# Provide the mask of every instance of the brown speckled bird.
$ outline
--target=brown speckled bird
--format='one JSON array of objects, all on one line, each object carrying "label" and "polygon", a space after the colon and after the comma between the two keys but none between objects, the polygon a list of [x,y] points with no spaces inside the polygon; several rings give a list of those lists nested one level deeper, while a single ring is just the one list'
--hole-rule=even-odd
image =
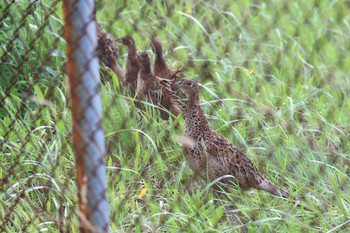
[{"label": "brown speckled bird", "polygon": [[97,22],[97,29],[98,45],[96,51],[97,55],[100,60],[101,63],[105,64],[105,66],[109,67],[117,76],[121,84],[124,85],[125,81],[125,76],[117,60],[118,58],[118,51],[114,38],[104,30],[102,26]]},{"label": "brown speckled bird", "polygon": [[198,82],[193,79],[185,78],[174,85],[184,91],[188,98],[187,108],[185,111],[185,121],[182,144],[185,157],[193,171],[198,175],[204,178],[208,178],[213,181],[222,176],[228,175],[229,177],[224,178],[219,182],[225,185],[229,185],[233,182],[237,182],[243,190],[247,190],[253,188],[260,190],[264,190],[276,196],[289,197],[289,193],[282,190],[262,175],[245,154],[239,149],[234,146],[230,141],[210,127],[204,114],[199,105],[199,89]]},{"label": "brown speckled bird", "polygon": [[178,77],[177,75],[183,71],[181,67],[178,69],[174,71],[169,68],[167,64],[167,63],[163,57],[163,47],[161,43],[158,39],[154,38],[150,39],[150,43],[152,50],[155,54],[155,58],[153,71],[155,75],[172,81],[175,82],[177,81]]},{"label": "brown speckled bird", "polygon": [[[152,102],[152,103],[158,106],[161,106],[167,109],[176,116],[182,111],[179,105],[180,99],[177,97],[175,92],[171,90],[171,83],[169,80],[163,79],[153,74],[151,70],[150,57],[145,51],[137,56],[139,63],[140,67],[140,71],[138,76],[136,92],[136,97],[140,100],[146,100],[148,97]],[[165,111],[161,111],[161,115],[162,119],[169,119],[169,114]]]},{"label": "brown speckled bird", "polygon": [[137,81],[138,75],[140,68],[137,58],[137,48],[134,41],[133,37],[129,35],[126,35],[122,37],[117,39],[116,38],[116,42],[122,43],[124,45],[128,47],[128,55],[126,63],[125,81],[127,85],[128,85],[132,92],[133,95],[135,91],[137,86]]}]

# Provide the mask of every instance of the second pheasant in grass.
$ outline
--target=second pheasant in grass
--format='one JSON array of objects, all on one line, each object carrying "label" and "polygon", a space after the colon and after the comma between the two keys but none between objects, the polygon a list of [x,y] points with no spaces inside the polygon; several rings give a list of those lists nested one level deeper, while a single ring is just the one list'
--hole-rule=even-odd
[{"label": "second pheasant in grass", "polygon": [[278,187],[269,180],[263,176],[260,172],[243,152],[232,144],[229,140],[214,130],[210,127],[204,114],[199,104],[199,89],[198,82],[193,79],[185,78],[175,84],[175,86],[181,89],[188,96],[187,108],[185,111],[185,122],[182,141],[183,150],[185,157],[193,171],[198,175],[205,179],[213,181],[221,177],[222,178],[216,187],[220,187],[220,184],[228,185],[232,185],[233,182],[238,183],[241,189],[246,190],[253,188],[260,190],[264,190],[276,196],[289,197],[289,193]]}]

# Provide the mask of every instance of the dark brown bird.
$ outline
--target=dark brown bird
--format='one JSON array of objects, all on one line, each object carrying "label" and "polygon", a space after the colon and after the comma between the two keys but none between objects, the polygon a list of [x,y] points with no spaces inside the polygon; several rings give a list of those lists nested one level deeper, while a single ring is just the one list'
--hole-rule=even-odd
[{"label": "dark brown bird", "polygon": [[163,57],[163,48],[162,44],[158,39],[154,38],[152,38],[150,42],[151,47],[153,52],[155,53],[155,58],[153,71],[156,76],[176,82],[178,78],[178,74],[184,71],[180,68],[174,71],[169,68],[166,61]]},{"label": "dark brown bird", "polygon": [[[153,74],[151,70],[150,58],[147,53],[143,52],[137,56],[139,63],[140,67],[140,71],[138,76],[136,92],[136,95],[139,100],[146,100],[147,98],[151,100],[153,104],[164,107],[176,116],[182,111],[178,104],[181,100],[177,97],[175,92],[171,90],[171,83],[169,80],[163,79]],[[162,119],[169,119],[169,114],[165,111],[161,111],[161,115]]]},{"label": "dark brown bird", "polygon": [[[172,91],[175,91],[176,97],[177,95],[179,99],[184,99],[186,96],[181,92],[177,90],[173,87],[176,82],[180,80],[179,76],[177,75],[183,72],[183,71],[182,67],[181,67],[174,71],[169,68],[166,61],[163,57],[163,48],[162,44],[159,40],[155,38],[151,38],[150,43],[152,50],[155,54],[155,59],[154,64],[153,71],[155,75],[168,80],[171,81],[171,87]],[[185,109],[185,105],[184,107],[182,100],[178,104],[178,105],[180,109]]]},{"label": "dark brown bird", "polygon": [[124,85],[125,81],[125,76],[117,60],[118,60],[118,50],[114,39],[110,34],[105,31],[101,25],[97,22],[97,29],[98,45],[96,51],[97,55],[100,60],[100,62],[111,69],[117,76],[121,84]]},{"label": "dark brown bird", "polygon": [[233,182],[237,182],[243,190],[247,190],[253,188],[260,190],[264,190],[276,196],[289,197],[289,193],[284,191],[278,187],[269,180],[265,178],[242,151],[234,146],[230,141],[210,127],[204,114],[199,105],[199,88],[198,83],[195,79],[184,78],[176,83],[175,86],[183,90],[188,98],[187,108],[185,111],[185,122],[183,134],[183,140],[182,144],[185,157],[193,171],[200,176],[204,178],[208,178],[213,181],[220,177],[228,175],[229,177],[224,178],[219,182],[225,185],[229,185]]},{"label": "dark brown bird", "polygon": [[128,55],[126,63],[126,67],[125,78],[126,84],[128,85],[132,92],[132,94],[134,94],[136,90],[137,86],[137,81],[138,75],[140,68],[137,58],[137,48],[134,41],[133,37],[129,35],[126,35],[122,37],[117,39],[116,40],[116,41],[128,47]]}]

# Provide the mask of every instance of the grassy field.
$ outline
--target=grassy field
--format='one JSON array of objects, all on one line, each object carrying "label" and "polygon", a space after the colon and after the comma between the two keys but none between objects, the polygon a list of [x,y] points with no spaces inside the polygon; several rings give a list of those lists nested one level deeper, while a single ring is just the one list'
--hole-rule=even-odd
[{"label": "grassy field", "polygon": [[[234,187],[231,192],[220,195],[213,194],[209,184],[195,177],[185,161],[177,136],[181,135],[183,121],[182,116],[169,122],[162,121],[151,108],[141,115],[134,107],[132,99],[121,90],[116,77],[103,72],[102,94],[104,114],[103,126],[107,151],[108,199],[110,203],[111,230],[121,232],[344,232],[350,227],[350,103],[349,99],[350,83],[350,1],[251,1],[247,0],[207,2],[197,1],[127,1],[120,3],[110,0],[97,3],[97,19],[115,38],[128,34],[133,36],[139,49],[151,52],[147,36],[156,34],[164,44],[166,58],[172,67],[184,66],[186,76],[198,79],[203,86],[201,94],[201,105],[209,120],[211,126],[241,148],[265,175],[300,201],[298,206],[290,199],[286,201],[258,191],[243,193]],[[5,16],[0,19],[0,85],[1,108],[0,113],[0,177],[2,181],[0,199],[1,231],[13,232],[24,231],[63,231],[78,232],[77,191],[71,132],[70,100],[62,65],[65,60],[65,43],[62,30],[63,20],[61,1],[38,0],[34,3],[21,0],[7,8],[10,1],[0,2],[0,8]],[[120,46],[120,64],[124,65],[127,50]]]}]

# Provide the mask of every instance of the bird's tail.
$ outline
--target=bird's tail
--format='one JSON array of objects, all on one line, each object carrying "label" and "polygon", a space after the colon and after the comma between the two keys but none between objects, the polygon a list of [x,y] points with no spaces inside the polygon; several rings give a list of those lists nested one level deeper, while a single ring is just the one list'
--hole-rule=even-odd
[{"label": "bird's tail", "polygon": [[158,59],[162,59],[162,45],[160,41],[155,38],[151,38],[150,44],[153,51],[154,52]]},{"label": "bird's tail", "polygon": [[289,193],[283,190],[271,182],[270,180],[265,179],[255,188],[262,190],[264,190],[272,194],[273,195],[281,197],[288,198],[290,196]]}]

